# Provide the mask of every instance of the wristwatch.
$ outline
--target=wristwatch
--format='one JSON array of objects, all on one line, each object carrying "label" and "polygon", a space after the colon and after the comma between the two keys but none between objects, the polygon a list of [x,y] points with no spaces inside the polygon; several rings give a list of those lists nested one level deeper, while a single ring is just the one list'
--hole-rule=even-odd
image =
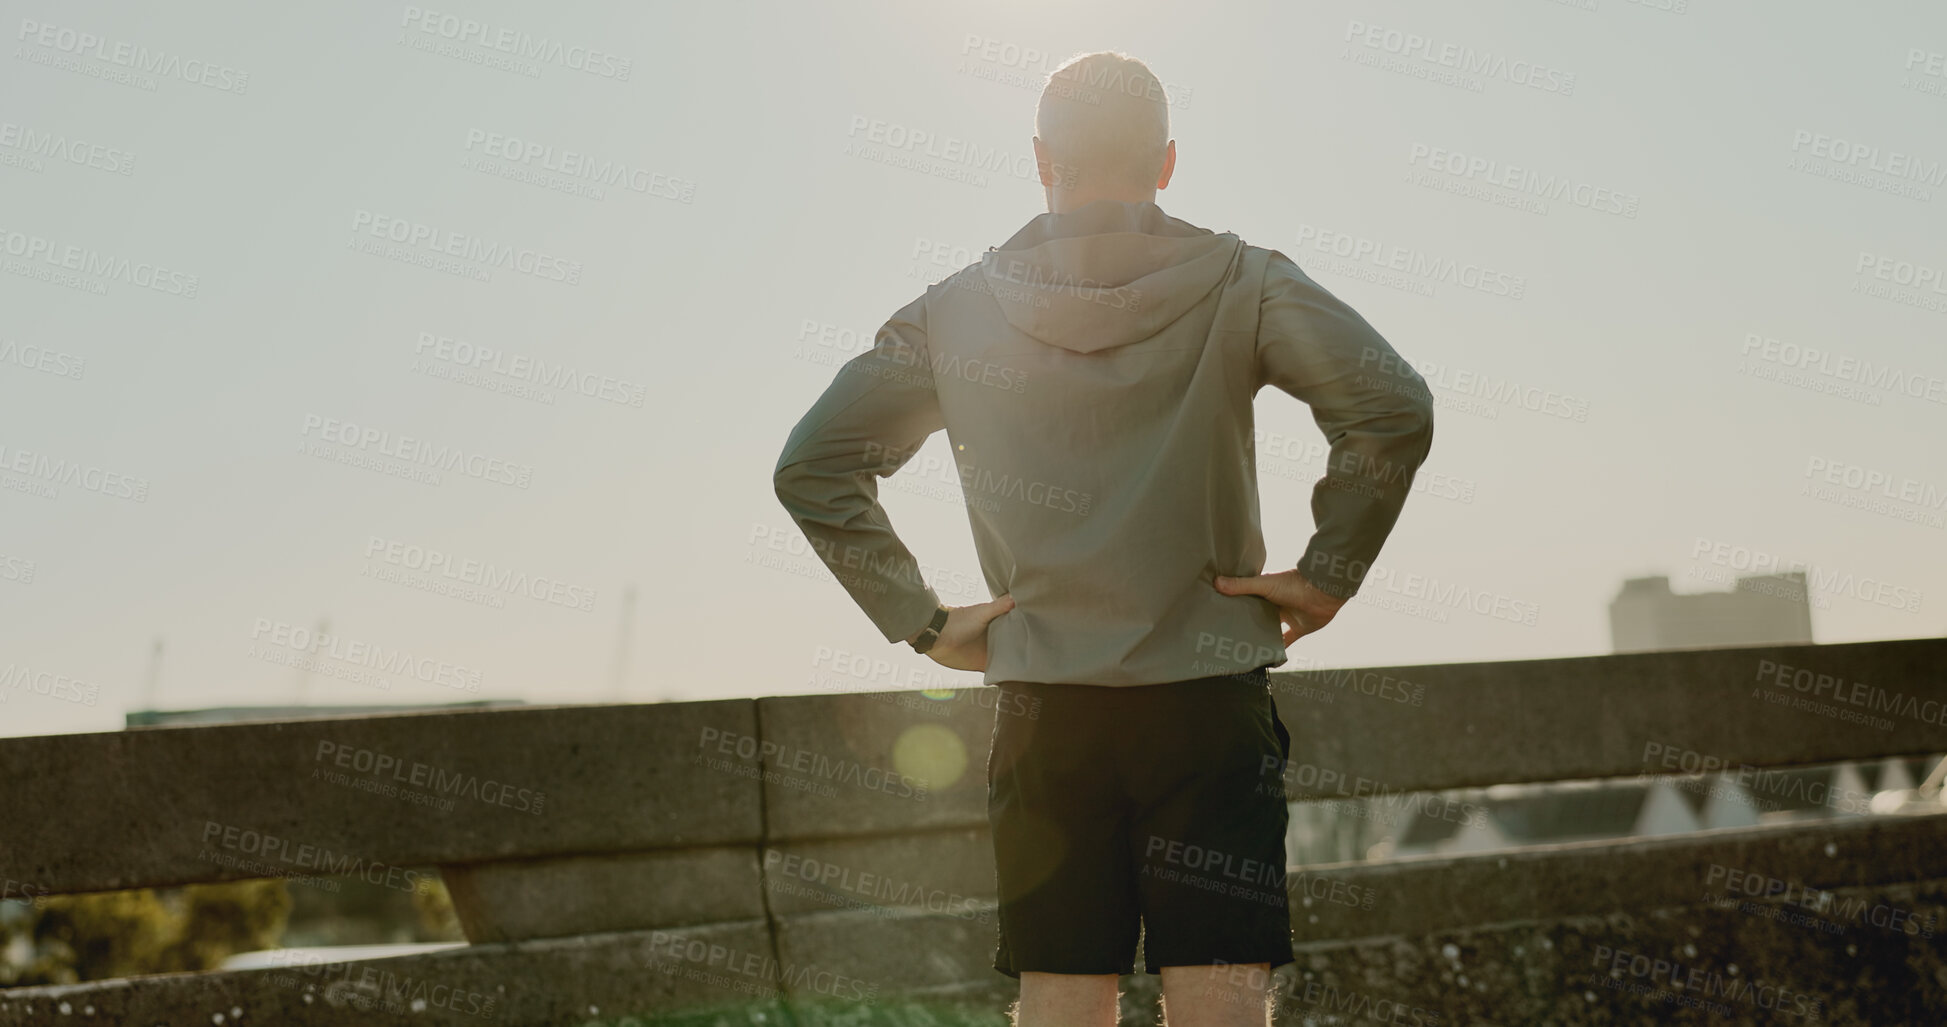
[{"label": "wristwatch", "polygon": [[929,651],[936,642],[948,619],[949,610],[942,604],[936,610],[930,622],[911,643],[915,652],[923,654]]}]

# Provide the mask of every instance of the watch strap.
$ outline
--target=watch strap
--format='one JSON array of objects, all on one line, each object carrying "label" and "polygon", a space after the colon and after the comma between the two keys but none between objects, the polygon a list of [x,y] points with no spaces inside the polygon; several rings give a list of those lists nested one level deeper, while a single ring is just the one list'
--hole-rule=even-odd
[{"label": "watch strap", "polygon": [[949,610],[943,605],[938,607],[928,625],[911,644],[916,653],[926,653],[936,642],[948,619]]}]

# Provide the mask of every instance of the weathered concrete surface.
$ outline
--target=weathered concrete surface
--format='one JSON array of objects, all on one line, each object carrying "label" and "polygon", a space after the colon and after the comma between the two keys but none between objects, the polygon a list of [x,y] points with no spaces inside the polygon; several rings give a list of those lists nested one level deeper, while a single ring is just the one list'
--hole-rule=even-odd
[{"label": "weathered concrete surface", "polygon": [[[0,739],[0,864],[0,876],[55,894],[311,873],[366,873],[382,878],[402,867],[758,841],[763,819],[753,756],[740,756],[735,741],[755,734],[755,702],[737,701],[431,713]],[[451,808],[410,801],[386,790],[428,795]],[[695,762],[707,752],[717,766]]]},{"label": "weathered concrete surface", "polygon": [[[1438,1014],[1440,1024],[1754,1024],[1927,1025],[1947,1023],[1947,951],[1938,934],[1947,928],[1947,881],[1842,890],[1834,894],[1832,909],[1865,910],[1866,916],[1829,927],[1770,919],[1811,913],[1783,902],[1742,908],[1682,907],[1623,914],[1301,949],[1296,967],[1286,972],[1284,1024],[1304,1022],[1300,1013],[1340,1024],[1411,1023],[1414,1010]],[[1905,924],[1930,922],[1934,937],[1906,933]],[[1803,1014],[1816,1002],[1817,1020]],[[1875,925],[1874,909],[1889,926]]]},{"label": "weathered concrete surface", "polygon": [[952,915],[963,914],[994,898],[995,872],[991,841],[986,829],[953,829],[944,831],[817,841],[779,841],[766,846],[761,856],[771,909],[777,916],[848,909],[891,910],[902,907]]},{"label": "weathered concrete surface", "polygon": [[689,1010],[743,1009],[752,1024],[777,1024],[777,1018],[757,1019],[765,1001],[777,998],[777,979],[767,976],[769,941],[762,922],[746,922],[685,929],[677,932],[648,931],[476,946],[413,956],[330,965],[151,976],[64,987],[10,989],[0,993],[0,1025],[95,1024],[208,1027],[221,1012],[224,1024],[309,1026],[320,1025],[476,1025],[489,1023],[554,1027],[632,1011],[655,1010],[674,1016]]},{"label": "weathered concrete surface", "polygon": [[[785,965],[799,969],[814,969],[888,997],[975,985],[1005,989],[1012,981],[992,968],[997,931],[989,903],[958,916],[922,913],[853,911],[797,915],[778,922],[778,953]],[[825,978],[801,974],[787,984],[786,993],[795,998],[834,997]]]},{"label": "weathered concrete surface", "polygon": [[1290,872],[1286,881],[1297,943],[1386,935],[1416,935],[1441,930],[1704,902],[1705,897],[1746,896],[1795,887],[1823,890],[1947,878],[1947,813],[1908,816],[1841,819],[1624,841],[1602,841],[1543,846],[1499,853],[1303,867]]},{"label": "weathered concrete surface", "polygon": [[[1855,818],[1634,840],[1574,843],[1498,853],[1294,867],[1285,883],[1297,942],[1397,935],[1660,906],[1680,906],[1763,887],[1837,888],[1947,877],[1947,813],[1915,816]],[[455,879],[455,905],[483,922],[468,926],[470,940],[483,941],[706,922],[713,908],[762,916],[761,888],[774,916],[856,909],[883,917],[904,907],[953,916],[992,917],[978,910],[994,896],[991,841],[983,830],[966,829],[861,838],[775,842],[751,852],[700,857],[682,850],[648,857],[601,857],[477,866]],[[641,858],[651,866],[700,860],[698,871],[681,873],[695,888],[664,889],[652,872],[634,869]],[[473,881],[489,882],[478,894]]]},{"label": "weathered concrete surface", "polygon": [[[970,1024],[997,1027],[1016,985],[991,970],[991,926],[936,914],[888,916],[848,912],[786,917],[774,953],[760,923],[513,943],[357,964],[360,972],[295,969],[150,977],[64,988],[17,989],[0,995],[0,1025],[63,1023],[207,1024],[215,1011],[244,1010],[241,1023],[332,1024],[695,1025],[778,1025],[777,989],[788,992],[797,1024]],[[1937,1024],[1947,1022],[1947,949],[1938,938],[1947,921],[1947,879],[1914,884],[1840,889],[1807,910],[1807,897],[1722,908],[1697,906],[1306,946],[1278,976],[1277,1024],[1487,1024]],[[1154,1024],[1156,980],[1125,977],[1124,1024]],[[388,992],[428,1002],[420,1012],[396,1012],[370,1003]],[[475,1012],[492,998],[491,1019]]]},{"label": "weathered concrete surface", "polygon": [[986,765],[995,725],[998,688],[968,688],[938,699],[919,692],[871,693],[766,698],[757,701],[766,750],[766,799],[770,839],[801,839],[986,825]]},{"label": "weathered concrete surface", "polygon": [[[1668,771],[1645,765],[1646,746],[1761,767],[1934,753],[1947,749],[1947,717],[1938,703],[1947,702],[1947,638],[1833,645],[1775,646],[1468,664],[1449,664],[1272,674],[1280,715],[1292,735],[1292,765],[1285,777],[1292,798],[1334,798],[1526,782],[1609,777]],[[1909,714],[1878,713],[1893,723],[1890,731],[1769,701],[1806,697],[1788,683],[1799,669],[1833,677],[1864,688],[1859,697],[1901,694],[1914,700]],[[1866,706],[1834,702],[1828,689],[1826,703],[1864,713]],[[1777,684],[1778,668],[1785,668],[1787,685]]]},{"label": "weathered concrete surface", "polygon": [[751,847],[739,846],[511,861],[440,867],[443,879],[468,940],[474,944],[643,929],[650,926],[672,927],[761,918],[765,913],[757,854]]},{"label": "weathered concrete surface", "polygon": [[[1819,1024],[1834,1027],[1927,1027],[1947,1023],[1947,951],[1938,934],[1947,928],[1947,880],[1840,891],[1832,897],[1832,909],[1901,911],[1900,923],[1932,921],[1935,938],[1848,920],[1841,931],[1769,918],[1808,913],[1784,903],[1755,904],[1748,908],[1673,907],[1602,917],[1563,918],[1528,924],[1299,946],[1295,962],[1272,975],[1276,1027],[1380,1027],[1645,1025],[1746,1025]],[[1123,1027],[1157,1027],[1158,979],[1140,975],[1122,978]]]}]

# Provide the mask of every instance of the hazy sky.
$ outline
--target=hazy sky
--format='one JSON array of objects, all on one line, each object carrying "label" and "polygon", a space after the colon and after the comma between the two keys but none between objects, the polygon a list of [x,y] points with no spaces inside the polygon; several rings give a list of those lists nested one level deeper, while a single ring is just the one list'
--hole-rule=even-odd
[{"label": "hazy sky", "polygon": [[[1623,577],[1668,573],[1681,592],[1720,587],[1765,558],[1813,567],[1819,642],[1940,635],[1947,617],[1947,9],[1936,3],[1327,0],[1307,3],[675,4],[10,4],[0,82],[0,735],[116,729],[128,708],[245,704],[713,698],[924,682],[979,683],[885,642],[806,547],[772,494],[770,472],[790,427],[890,312],[1045,209],[1029,167],[1033,107],[1043,75],[1073,52],[1117,48],[1144,58],[1172,90],[1178,171],[1158,202],[1174,216],[1284,252],[1358,310],[1428,377],[1440,402],[1432,456],[1371,581],[1329,629],[1294,646],[1288,668],[1534,658],[1608,652],[1606,606]],[[882,493],[896,525],[949,605],[986,600],[942,433]],[[1290,567],[1304,547],[1323,444],[1303,405],[1269,388],[1258,396],[1261,483],[1271,567]],[[291,665],[321,620],[333,635],[309,678]],[[528,591],[458,584],[512,573]],[[164,644],[155,697],[146,694],[155,640]],[[618,686],[618,635],[632,635]]]}]

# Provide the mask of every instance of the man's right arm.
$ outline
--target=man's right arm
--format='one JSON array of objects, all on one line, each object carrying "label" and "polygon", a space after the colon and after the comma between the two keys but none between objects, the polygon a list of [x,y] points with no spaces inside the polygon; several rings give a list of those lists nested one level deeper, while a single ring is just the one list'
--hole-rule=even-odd
[{"label": "man's right arm", "polygon": [[1325,475],[1314,487],[1312,503],[1315,530],[1296,569],[1317,589],[1344,600],[1354,595],[1392,529],[1409,494],[1413,476],[1430,451],[1433,423],[1432,397],[1424,379],[1357,312],[1309,278],[1289,258],[1274,250],[1267,266],[1256,351],[1257,383],[1272,385],[1308,404],[1330,447]]}]

